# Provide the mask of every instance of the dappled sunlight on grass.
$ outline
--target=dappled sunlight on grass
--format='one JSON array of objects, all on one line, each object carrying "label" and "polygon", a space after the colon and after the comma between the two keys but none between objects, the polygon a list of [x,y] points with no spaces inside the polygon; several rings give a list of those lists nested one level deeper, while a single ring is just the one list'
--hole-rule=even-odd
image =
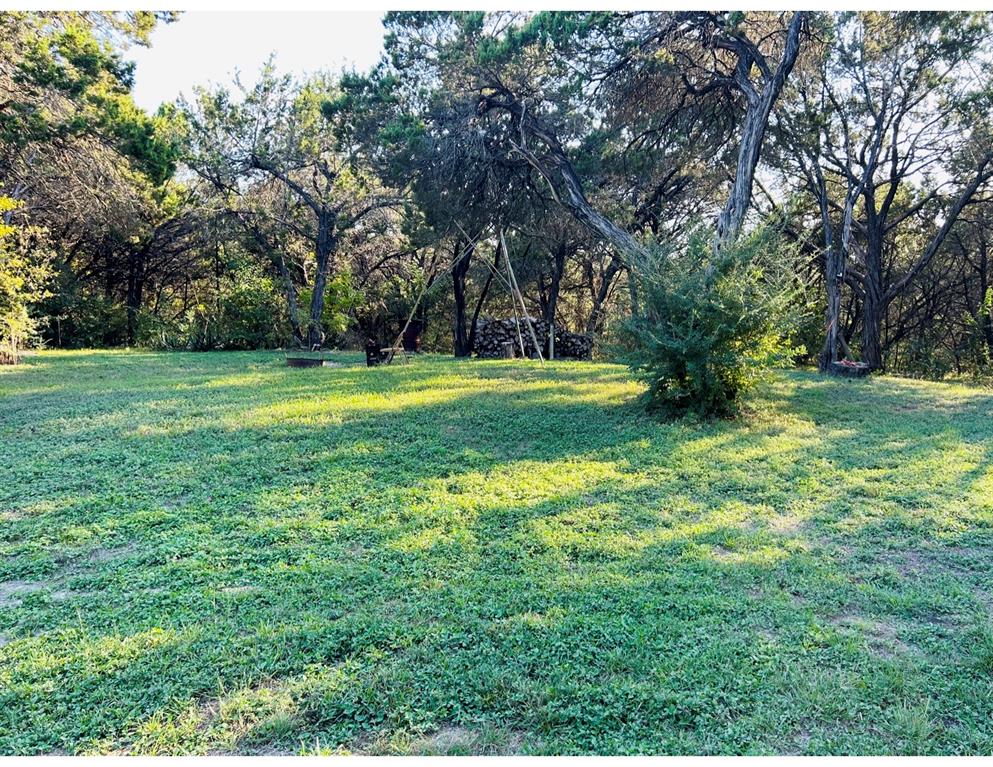
[{"label": "dappled sunlight on grass", "polygon": [[335,355],[343,367],[292,371],[278,353],[162,354],[57,352],[35,356],[14,372],[0,371],[0,437],[11,446],[0,494],[0,706],[0,751],[126,753],[474,752],[891,752],[925,699],[933,752],[985,752],[993,748],[993,705],[985,694],[986,636],[992,636],[993,528],[993,393],[971,387],[882,378],[851,382],[791,371],[768,383],[738,422],[660,424],[644,415],[636,401],[643,387],[617,365],[419,358],[412,365],[365,369],[358,354]]},{"label": "dappled sunlight on grass", "polygon": [[262,428],[289,421],[304,424],[341,424],[351,417],[370,414],[386,414],[424,406],[452,403],[462,395],[476,391],[476,387],[463,387],[459,389],[420,389],[412,391],[397,391],[378,394],[361,394],[303,398],[268,405],[224,420],[224,425],[229,428]]},{"label": "dappled sunlight on grass", "polygon": [[0,665],[0,685],[26,698],[36,698],[56,691],[53,680],[62,677],[85,676],[95,682],[101,677],[110,678],[117,676],[148,654],[174,647],[185,639],[182,632],[157,627],[130,635],[92,635],[76,630],[68,629],[45,636],[29,638],[9,650],[4,664]]}]

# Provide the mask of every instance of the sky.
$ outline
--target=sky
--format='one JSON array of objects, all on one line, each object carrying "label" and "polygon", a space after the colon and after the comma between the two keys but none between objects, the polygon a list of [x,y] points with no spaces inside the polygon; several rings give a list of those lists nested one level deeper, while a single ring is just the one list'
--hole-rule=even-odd
[{"label": "sky", "polygon": [[271,53],[275,53],[277,70],[283,73],[301,74],[323,69],[336,70],[350,66],[364,71],[376,62],[382,49],[381,12],[236,12],[206,12],[190,11],[182,14],[178,21],[158,27],[152,34],[150,48],[133,47],[126,57],[136,62],[134,96],[138,105],[152,112],[162,103],[176,99],[182,92],[190,97],[194,85],[230,84],[236,71],[241,71],[244,82],[254,82],[256,74]]}]

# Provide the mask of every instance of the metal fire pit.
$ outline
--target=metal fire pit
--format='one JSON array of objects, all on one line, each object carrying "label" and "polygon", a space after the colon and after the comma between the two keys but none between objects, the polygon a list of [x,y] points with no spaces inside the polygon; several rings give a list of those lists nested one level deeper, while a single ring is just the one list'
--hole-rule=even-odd
[{"label": "metal fire pit", "polygon": [[326,352],[294,352],[285,354],[286,365],[290,367],[303,368],[330,366],[334,366]]}]

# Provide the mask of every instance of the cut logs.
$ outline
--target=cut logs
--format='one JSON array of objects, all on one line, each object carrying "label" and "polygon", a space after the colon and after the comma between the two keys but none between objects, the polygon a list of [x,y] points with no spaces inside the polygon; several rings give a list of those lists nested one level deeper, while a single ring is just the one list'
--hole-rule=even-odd
[{"label": "cut logs", "polygon": [[[499,358],[505,356],[505,344],[511,343],[515,356],[520,356],[520,344],[523,343],[526,357],[536,356],[531,334],[527,332],[521,320],[521,333],[519,337],[516,318],[498,319],[481,318],[477,321],[473,349],[477,356],[485,358]],[[547,325],[543,320],[535,319],[531,321],[535,336],[539,344],[545,345],[547,341]]]},{"label": "cut logs", "polygon": [[[520,342],[523,341],[525,356],[532,358],[537,357],[534,341],[538,343],[543,354],[548,354],[548,324],[542,319],[532,319],[531,324],[534,331],[534,339],[521,319],[521,336],[518,336],[517,318],[498,319],[484,318],[477,321],[473,351],[480,358],[500,358],[507,355],[507,344],[513,350],[514,356],[520,356]],[[590,360],[592,356],[593,339],[591,335],[574,333],[556,327],[555,332],[555,358],[564,358]]]},{"label": "cut logs", "polygon": [[574,333],[556,327],[555,332],[555,358],[592,360],[593,338],[592,334]]}]

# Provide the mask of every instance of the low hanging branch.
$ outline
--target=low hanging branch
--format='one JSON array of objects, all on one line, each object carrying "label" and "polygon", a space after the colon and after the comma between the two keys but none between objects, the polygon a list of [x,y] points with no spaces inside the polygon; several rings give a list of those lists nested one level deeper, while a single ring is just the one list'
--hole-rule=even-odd
[{"label": "low hanging branch", "polygon": [[[734,182],[727,201],[716,223],[715,249],[719,249],[735,239],[740,232],[751,197],[754,177],[770,115],[799,54],[801,36],[806,24],[806,12],[795,12],[788,27],[782,56],[774,70],[754,43],[738,32],[724,34],[712,32],[708,38],[713,46],[733,52],[738,59],[733,77],[714,77],[744,94],[747,105]],[[644,261],[649,251],[634,236],[594,208],[585,195],[582,183],[554,130],[527,108],[526,103],[494,77],[493,82],[482,89],[477,104],[477,113],[481,115],[493,110],[501,110],[509,114],[520,140],[511,142],[514,151],[521,155],[547,182],[555,199],[580,222],[613,246],[626,267]],[[712,14],[704,14],[694,23],[717,26],[717,18]],[[528,148],[529,137],[540,143],[544,150],[542,158]],[[756,68],[760,74],[758,83],[752,82],[751,73]]]},{"label": "low hanging branch", "polygon": [[[613,245],[625,263],[641,260],[648,252],[637,239],[594,208],[587,199],[580,180],[553,130],[528,111],[522,102],[510,91],[504,88],[489,88],[481,95],[477,107],[477,113],[482,114],[495,109],[503,110],[510,114],[522,138],[520,142],[512,142],[513,147],[548,183],[557,202],[563,205],[578,221]],[[527,147],[526,136],[536,138],[545,148],[547,156],[542,161]]]}]

